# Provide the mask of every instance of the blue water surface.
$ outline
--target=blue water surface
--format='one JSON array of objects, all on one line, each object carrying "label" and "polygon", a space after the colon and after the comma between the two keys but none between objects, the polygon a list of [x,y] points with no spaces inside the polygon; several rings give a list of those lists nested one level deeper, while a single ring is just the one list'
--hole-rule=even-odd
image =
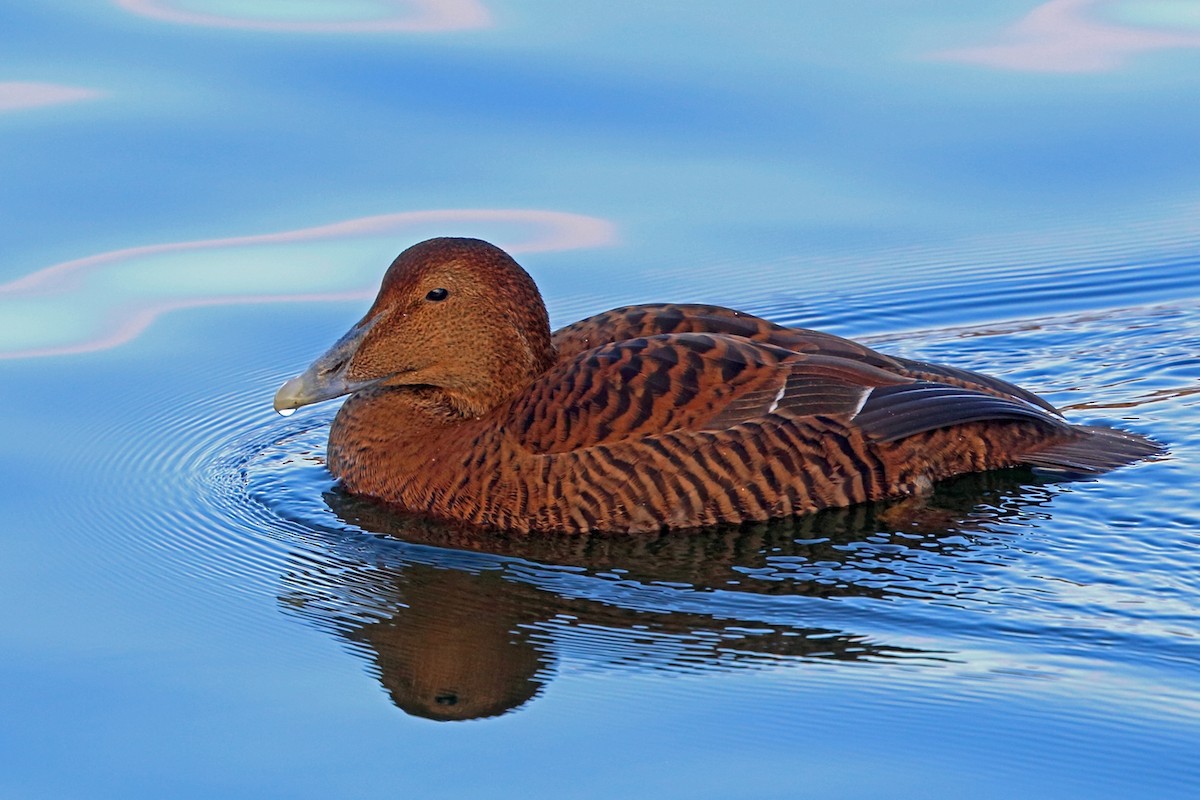
[{"label": "blue water surface", "polygon": [[[937,2],[613,4],[590,0],[259,1],[123,0],[86,4],[55,0],[0,7],[0,371],[4,557],[0,558],[0,797],[601,797],[1192,798],[1200,785],[1200,180],[1200,20],[1191,3],[1112,0]],[[1020,470],[952,480],[927,499],[864,506],[738,530],[632,538],[456,538],[343,494],[322,466],[331,405],[276,417],[270,396],[362,315],[388,262],[404,247],[430,235],[480,235],[510,249],[540,284],[556,326],[625,302],[710,301],[864,340],[883,351],[992,372],[1041,393],[1077,422],[1117,424],[1164,441],[1171,455],[1086,482],[1055,482]]]}]

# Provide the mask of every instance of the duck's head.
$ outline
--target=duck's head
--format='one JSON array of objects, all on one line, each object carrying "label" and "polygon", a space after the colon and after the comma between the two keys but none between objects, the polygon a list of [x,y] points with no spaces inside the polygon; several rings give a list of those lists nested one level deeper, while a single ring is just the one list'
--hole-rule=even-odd
[{"label": "duck's head", "polygon": [[545,306],[533,280],[506,252],[482,240],[461,238],[435,238],[416,244],[399,255],[385,274],[378,296],[365,316],[302,374],[286,382],[275,395],[274,408],[283,414],[305,405],[376,387],[436,386],[460,414],[479,416],[523,388],[555,359]]}]

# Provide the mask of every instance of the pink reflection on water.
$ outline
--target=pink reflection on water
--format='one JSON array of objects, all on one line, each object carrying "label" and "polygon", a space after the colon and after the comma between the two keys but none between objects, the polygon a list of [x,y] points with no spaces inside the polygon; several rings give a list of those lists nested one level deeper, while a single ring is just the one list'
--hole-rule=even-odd
[{"label": "pink reflection on water", "polygon": [[112,322],[112,327],[101,335],[69,345],[29,348],[22,350],[0,351],[0,360],[83,354],[110,349],[128,343],[142,334],[159,316],[173,311],[218,306],[289,302],[323,302],[369,300],[375,295],[373,291],[337,293],[225,296],[217,298],[192,298],[160,301],[131,311],[123,311],[127,316]]},{"label": "pink reflection on water", "polygon": [[170,0],[113,0],[118,7],[128,12],[165,22],[199,26],[287,32],[363,33],[370,32],[429,32],[490,27],[493,22],[487,8],[478,0],[376,0],[382,12],[379,19],[359,20],[332,20],[318,21],[275,19],[256,19],[252,16],[240,17],[191,11],[173,7]]},{"label": "pink reflection on water", "polygon": [[1000,42],[979,46],[941,51],[928,55],[931,59],[964,62],[1011,70],[1068,73],[1097,72],[1116,69],[1130,56],[1147,51],[1185,47],[1200,47],[1200,35],[1195,34],[1128,26],[1101,21],[1088,16],[1104,5],[1104,0],[1049,0],[1003,31]]},{"label": "pink reflection on water", "polygon": [[84,101],[101,97],[104,93],[93,90],[50,83],[28,82],[0,82],[0,112],[4,112]]},{"label": "pink reflection on water", "polygon": [[[22,296],[62,295],[68,302],[86,275],[99,270],[112,269],[137,258],[175,252],[295,243],[299,242],[395,234],[399,239],[405,229],[430,224],[506,223],[515,225],[515,232],[530,228],[524,237],[498,242],[513,254],[604,246],[616,242],[615,227],[605,219],[564,212],[515,209],[477,209],[473,210],[432,210],[379,215],[286,232],[134,247],[103,253],[54,265],[0,285],[0,309],[5,302],[20,302]],[[368,300],[375,295],[375,286],[363,289],[320,293],[283,293],[155,298],[136,308],[91,308],[92,313],[104,318],[108,328],[89,339],[69,344],[0,351],[0,360],[86,353],[112,348],[131,341],[147,329],[159,315],[180,309],[227,305]]]}]

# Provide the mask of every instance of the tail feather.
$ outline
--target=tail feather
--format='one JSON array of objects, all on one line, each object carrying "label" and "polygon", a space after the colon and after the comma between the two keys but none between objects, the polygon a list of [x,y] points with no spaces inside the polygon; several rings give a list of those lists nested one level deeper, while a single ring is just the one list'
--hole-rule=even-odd
[{"label": "tail feather", "polygon": [[1033,468],[1062,474],[1087,476],[1101,473],[1129,464],[1166,455],[1167,447],[1142,435],[1111,428],[1095,426],[1072,426],[1074,436],[1068,440],[1055,443],[1026,455],[1023,462]]}]

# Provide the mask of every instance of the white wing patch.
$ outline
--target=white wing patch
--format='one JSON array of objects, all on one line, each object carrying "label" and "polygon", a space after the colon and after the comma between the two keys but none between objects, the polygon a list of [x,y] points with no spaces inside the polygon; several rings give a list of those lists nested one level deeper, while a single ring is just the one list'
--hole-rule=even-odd
[{"label": "white wing patch", "polygon": [[874,387],[866,387],[862,391],[854,409],[850,415],[850,419],[852,420],[860,413],[866,402],[872,392]]},{"label": "white wing patch", "polygon": [[[768,414],[773,413],[778,409],[779,405],[785,394],[787,386],[786,380],[781,386],[768,409]],[[859,407],[861,409],[861,402]]]}]

